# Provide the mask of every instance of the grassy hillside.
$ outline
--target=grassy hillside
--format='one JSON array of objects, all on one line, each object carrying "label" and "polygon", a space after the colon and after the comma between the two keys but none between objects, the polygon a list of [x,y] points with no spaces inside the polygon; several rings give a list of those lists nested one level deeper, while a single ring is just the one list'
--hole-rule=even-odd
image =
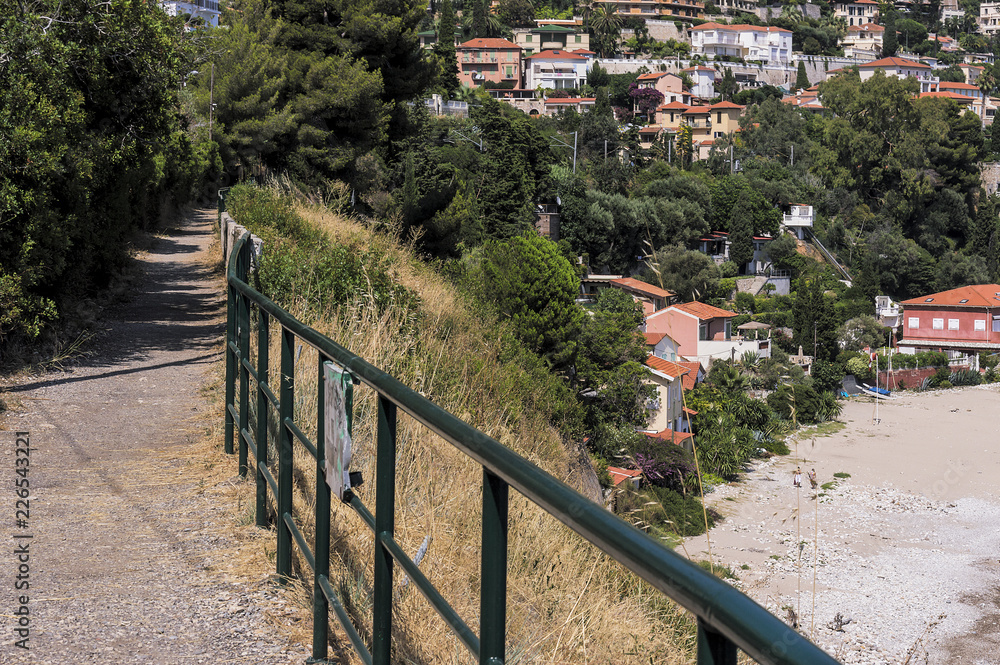
[{"label": "grassy hillside", "polygon": [[[567,390],[539,359],[523,349],[504,325],[474,307],[443,278],[417,258],[407,245],[326,210],[295,205],[273,193],[242,187],[232,190],[229,207],[234,217],[264,238],[263,288],[270,296],[311,325],[570,484],[581,486],[575,444],[563,440],[556,425],[571,424],[576,417]],[[515,492],[510,501],[508,662],[555,662],[684,663],[692,659],[695,626],[687,615]],[[477,626],[480,543],[481,469],[464,456],[405,416],[400,416],[397,473],[397,537],[407,552],[415,552],[427,535],[432,539],[421,568],[475,630]],[[363,635],[370,630],[372,536],[352,510],[336,507],[331,545],[337,560],[333,575]],[[470,656],[414,588],[400,589],[395,642],[401,662],[472,662]],[[368,481],[358,491],[367,505],[373,506],[375,399],[369,390],[356,391],[354,464]],[[315,355],[304,349],[297,360],[301,372],[316,365]],[[306,515],[311,498],[306,490],[297,499],[298,514]],[[308,415],[314,406],[303,392],[296,409]],[[313,468],[304,452],[296,465]],[[333,281],[354,284],[351,289],[337,289]]]}]

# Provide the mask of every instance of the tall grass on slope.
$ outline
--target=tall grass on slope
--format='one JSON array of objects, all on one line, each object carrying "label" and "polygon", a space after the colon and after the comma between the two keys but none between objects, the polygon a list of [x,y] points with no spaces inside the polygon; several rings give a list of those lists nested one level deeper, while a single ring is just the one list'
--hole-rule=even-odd
[{"label": "tall grass on slope", "polygon": [[[261,276],[271,297],[309,324],[571,485],[576,485],[569,456],[555,424],[574,419],[572,395],[538,358],[522,349],[503,324],[473,310],[441,277],[415,259],[410,249],[350,221],[317,208],[296,208],[266,191],[234,188],[228,199],[233,216],[266,240]],[[687,663],[692,659],[695,631],[690,616],[515,492],[510,500],[508,663]],[[481,516],[481,468],[451,446],[403,415],[398,424],[396,536],[405,550],[414,554],[427,536],[431,543],[420,568],[474,629],[478,630]],[[412,585],[398,584],[393,645],[399,662],[472,663],[473,659]],[[351,509],[335,505],[331,544],[335,559],[332,574],[362,635],[370,637],[372,537]],[[363,388],[355,392],[354,466],[369,482],[356,489],[366,505],[374,506],[375,395]],[[299,447],[295,461],[302,487],[295,500],[298,519],[312,533],[309,515],[313,500],[308,479],[316,463]],[[296,419],[304,427],[316,418],[313,381],[300,381],[296,398]],[[297,375],[315,377],[316,353],[307,348],[297,353]],[[322,277],[343,272],[351,287],[327,292]],[[270,352],[272,377],[277,374],[277,346]],[[283,216],[279,224],[268,220],[270,206]],[[293,253],[296,260],[277,258],[277,251]],[[313,258],[326,269],[320,275],[310,262]]]}]

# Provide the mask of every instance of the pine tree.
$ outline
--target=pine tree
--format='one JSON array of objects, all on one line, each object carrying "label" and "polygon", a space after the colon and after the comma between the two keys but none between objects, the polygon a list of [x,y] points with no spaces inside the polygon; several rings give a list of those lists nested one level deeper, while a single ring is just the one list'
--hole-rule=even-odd
[{"label": "pine tree", "polygon": [[440,13],[435,51],[442,64],[441,84],[444,89],[446,96],[450,98],[460,87],[459,75],[454,36],[456,25],[456,15],[451,0],[443,0]]}]

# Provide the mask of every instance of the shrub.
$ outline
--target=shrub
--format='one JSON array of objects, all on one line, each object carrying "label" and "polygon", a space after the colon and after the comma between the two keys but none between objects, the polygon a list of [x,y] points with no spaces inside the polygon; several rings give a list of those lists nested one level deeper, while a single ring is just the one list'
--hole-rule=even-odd
[{"label": "shrub", "polygon": [[[705,532],[705,512],[700,500],[692,495],[683,495],[668,488],[651,487],[638,491],[626,486],[616,499],[616,512],[640,528],[653,534],[675,534],[683,537],[700,535]],[[708,513],[709,528],[714,525],[716,517],[715,513]]]},{"label": "shrub", "polygon": [[795,420],[800,424],[821,423],[839,416],[842,410],[842,406],[831,393],[819,393],[810,386],[802,384],[791,386],[783,385],[768,396],[767,403],[774,411],[787,420],[792,419],[792,409],[795,409]]},{"label": "shrub", "polygon": [[941,381],[938,387],[942,389],[948,389],[953,388],[953,384],[948,380],[943,380],[945,381]]},{"label": "shrub", "polygon": [[860,356],[856,356],[850,358],[847,362],[847,372],[854,375],[859,381],[869,381],[874,377],[874,373],[868,364],[868,360]]},{"label": "shrub", "polygon": [[984,381],[978,371],[967,369],[962,369],[951,374],[948,380],[953,386],[972,386],[979,385]]}]

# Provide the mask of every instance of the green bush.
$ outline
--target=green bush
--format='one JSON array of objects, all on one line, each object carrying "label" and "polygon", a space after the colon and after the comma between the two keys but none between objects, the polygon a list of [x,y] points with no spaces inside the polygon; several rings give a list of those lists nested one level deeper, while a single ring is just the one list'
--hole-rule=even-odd
[{"label": "green bush", "polygon": [[[662,533],[679,535],[684,537],[700,535],[705,532],[705,513],[701,501],[693,495],[683,495],[669,488],[649,487],[637,492],[629,487],[622,490],[616,500],[616,512],[652,534]],[[708,511],[708,524],[711,529],[718,515]]]},{"label": "green bush", "polygon": [[953,387],[953,384],[948,380],[944,380],[944,381],[939,382],[938,387],[942,389],[949,389]]},{"label": "green bush", "polygon": [[290,200],[272,191],[251,185],[239,185],[232,188],[227,198],[227,207],[234,219],[263,240],[264,246],[260,263],[261,288],[269,298],[286,307],[296,302],[315,315],[350,302],[366,302],[381,311],[391,304],[401,304],[406,307],[416,304],[415,296],[396,283],[390,259],[374,250],[332,243],[319,229],[303,220],[294,210]]},{"label": "green bush", "polygon": [[825,422],[839,416],[842,410],[842,406],[831,393],[820,393],[811,387],[803,384],[797,384],[793,386],[782,385],[767,397],[767,403],[774,411],[787,420],[792,420],[792,410],[794,409],[796,421],[799,425]]}]

